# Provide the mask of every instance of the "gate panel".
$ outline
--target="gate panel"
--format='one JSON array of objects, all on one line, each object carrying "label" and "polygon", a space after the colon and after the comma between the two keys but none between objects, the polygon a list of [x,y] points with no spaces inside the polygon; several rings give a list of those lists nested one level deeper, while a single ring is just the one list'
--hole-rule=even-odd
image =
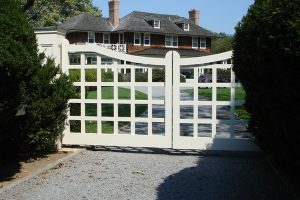
[{"label": "gate panel", "polygon": [[[235,80],[235,76],[232,70],[232,64],[219,64],[224,63],[231,59],[231,52],[210,56],[191,59],[192,58],[180,59],[178,52],[173,52],[173,148],[178,149],[191,149],[212,150],[235,151],[255,151],[259,150],[255,144],[250,139],[245,127],[248,120],[241,119],[237,114],[236,110],[242,106],[244,102],[240,100],[236,101],[236,90],[241,90],[240,85]],[[181,74],[185,74],[186,80],[180,81]]]},{"label": "gate panel", "polygon": [[[77,51],[78,46],[65,44],[65,56],[68,57],[71,52],[73,56],[80,55],[80,64],[71,65],[68,60],[65,61],[64,72],[68,73],[75,80],[74,84],[78,90],[77,96],[69,100],[70,108],[68,112],[68,119],[69,125],[64,132],[63,140],[63,144],[76,145],[130,146],[133,147],[145,147],[172,148],[172,103],[165,102],[172,102],[172,53],[167,54],[165,59],[159,59],[136,57],[124,54],[116,54],[115,52],[98,47],[83,46]],[[165,81],[158,81],[153,79],[153,73],[159,73],[165,71]],[[156,93],[161,93],[161,96],[157,96]]]}]

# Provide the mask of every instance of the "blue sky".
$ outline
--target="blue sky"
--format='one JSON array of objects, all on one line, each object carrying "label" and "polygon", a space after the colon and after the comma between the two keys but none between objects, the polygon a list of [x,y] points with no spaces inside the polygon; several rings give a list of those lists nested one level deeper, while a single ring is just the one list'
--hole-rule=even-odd
[{"label": "blue sky", "polygon": [[[133,11],[140,11],[157,13],[164,14],[170,14],[177,15],[188,18],[188,11],[195,8],[200,10],[200,26],[218,33],[220,32],[224,32],[228,34],[234,34],[235,31],[234,28],[237,24],[247,12],[249,6],[253,4],[255,0],[120,0],[120,17],[123,17]],[[108,0],[93,0],[94,4],[101,9],[104,17],[108,17]]]}]

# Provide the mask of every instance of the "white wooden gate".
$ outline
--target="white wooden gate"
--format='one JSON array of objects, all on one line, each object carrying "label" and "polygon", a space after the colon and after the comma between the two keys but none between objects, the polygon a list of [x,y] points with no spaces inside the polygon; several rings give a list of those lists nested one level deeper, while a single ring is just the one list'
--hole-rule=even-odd
[{"label": "white wooden gate", "polygon": [[[238,120],[235,116],[235,106],[243,103],[235,101],[235,89],[238,85],[235,81],[234,73],[232,71],[230,83],[218,83],[217,68],[225,68],[231,70],[231,65],[225,64],[217,64],[218,61],[225,61],[231,59],[231,52],[211,56],[195,58],[181,58],[177,52],[173,51],[168,52],[164,58],[154,58],[134,56],[116,52],[94,45],[71,45],[65,40],[62,45],[62,66],[63,72],[70,74],[78,91],[77,95],[69,101],[68,122],[69,126],[65,129],[63,137],[63,144],[70,145],[91,145],[145,147],[185,149],[254,151],[259,149],[248,139],[236,134],[235,127],[240,124],[246,125],[246,121]],[[217,90],[224,87],[230,88],[230,101],[217,101]],[[204,83],[198,81],[199,74],[205,72],[212,73],[212,82]],[[188,82],[180,83],[180,74],[184,71],[192,72],[193,76]],[[212,95],[211,99],[200,99],[201,94],[197,94],[203,89],[208,90]],[[225,109],[229,116],[225,119],[218,120],[218,109]],[[165,80],[159,83],[153,75],[159,76],[161,72],[165,74]],[[202,112],[207,116],[202,119]],[[72,64],[68,61],[72,56]],[[203,111],[202,107],[210,107]]]}]

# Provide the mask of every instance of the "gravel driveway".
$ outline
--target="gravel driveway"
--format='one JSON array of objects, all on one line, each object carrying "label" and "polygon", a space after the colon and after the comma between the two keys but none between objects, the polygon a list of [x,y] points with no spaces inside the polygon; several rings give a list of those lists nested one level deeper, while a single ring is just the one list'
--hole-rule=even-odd
[{"label": "gravel driveway", "polygon": [[273,199],[271,200],[290,199],[285,188],[278,178],[262,159],[250,157],[245,158],[233,157],[194,156],[173,155],[130,153],[113,152],[103,151],[84,151],[51,170],[16,186],[0,194],[0,200],[56,200],[99,199],[103,200],[110,199],[132,199],[141,200],[145,199],[174,200],[181,199],[222,200]]}]

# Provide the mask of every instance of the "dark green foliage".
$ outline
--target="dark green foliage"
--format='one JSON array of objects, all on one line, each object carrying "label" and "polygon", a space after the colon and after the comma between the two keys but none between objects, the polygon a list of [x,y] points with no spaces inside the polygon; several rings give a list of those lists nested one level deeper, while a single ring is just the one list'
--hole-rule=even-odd
[{"label": "dark green foliage", "polygon": [[73,95],[74,89],[68,77],[60,72],[60,68],[56,67],[53,60],[48,59],[46,64],[42,66],[32,78],[32,79],[28,84],[28,92],[24,99],[26,105],[28,105],[26,109],[26,114],[22,123],[22,131],[26,137],[27,141],[25,139],[26,145],[30,144],[27,148],[38,150],[44,150],[53,148],[53,145],[55,141],[64,129],[66,117],[66,111],[68,99]]},{"label": "dark green foliage", "polygon": [[[18,9],[18,5],[13,1],[9,0],[1,0],[0,3],[0,61],[0,103],[1,107],[0,114],[0,150],[2,151],[13,145],[19,140],[21,136],[18,129],[20,121],[20,117],[15,117],[19,106],[24,103],[24,97],[27,93],[26,89],[27,83],[38,69],[40,62],[37,53],[37,48],[35,36],[26,19],[26,16]],[[15,146],[17,152],[18,146]]]},{"label": "dark green foliage", "polygon": [[113,71],[107,71],[106,73],[104,69],[102,69],[101,72],[101,81],[106,82],[113,82],[114,80],[114,75]]},{"label": "dark green foliage", "polygon": [[17,0],[22,6],[26,11],[27,16],[30,22],[34,27],[55,26],[59,22],[63,22],[71,17],[84,13],[88,13],[94,16],[101,16],[101,10],[95,6],[91,0],[34,0],[34,4],[30,7],[25,8],[24,5],[27,5],[28,0]]},{"label": "dark green foliage", "polygon": [[[126,79],[128,76],[124,75],[126,74],[118,73],[118,81],[121,82],[130,81]],[[129,73],[128,75],[130,75]],[[129,77],[129,78],[130,78],[131,77]]]},{"label": "dark green foliage", "polygon": [[184,75],[180,74],[180,81],[181,83],[185,83],[186,81],[186,77]]},{"label": "dark green foliage", "polygon": [[[71,95],[73,88],[71,83],[65,75],[59,74],[59,69],[55,67],[53,61],[49,60],[46,65],[42,66],[41,62],[43,55],[38,56],[37,51],[37,47],[35,35],[26,18],[25,14],[20,10],[20,6],[13,1],[9,0],[0,0],[0,77],[0,148],[1,154],[5,151],[6,156],[10,153],[18,153],[22,150],[23,152],[28,150],[43,149],[53,146],[53,142],[61,132],[64,124],[64,120],[66,116],[63,111],[67,108],[67,100]],[[17,111],[21,108],[25,108],[25,115],[16,116]]]},{"label": "dark green foliage", "polygon": [[85,81],[88,82],[97,82],[97,69],[86,69],[85,72]]},{"label": "dark green foliage", "polygon": [[[152,72],[152,82],[165,82],[165,70],[163,69],[153,69]],[[148,80],[148,72],[143,73],[141,72],[136,72],[135,77],[136,82],[147,82]]]},{"label": "dark green foliage", "polygon": [[80,69],[70,69],[69,72],[69,77],[72,82],[80,82],[81,78]]},{"label": "dark green foliage", "polygon": [[163,69],[153,69],[152,74],[152,81],[155,82],[165,82],[165,70]]},{"label": "dark green foliage", "polygon": [[218,69],[217,71],[217,75],[220,82],[230,82],[231,80],[231,70],[229,69]]},{"label": "dark green foliage", "polygon": [[215,54],[224,52],[232,50],[233,36],[225,34],[226,33],[220,33],[221,38],[216,38],[212,40],[212,53]]},{"label": "dark green foliage", "polygon": [[136,72],[135,75],[135,81],[138,82],[147,82],[148,80],[148,73],[147,72],[143,73],[141,72]]},{"label": "dark green foliage", "polygon": [[234,70],[243,85],[246,92],[246,107],[251,115],[251,119],[250,123],[251,127],[256,133],[256,137],[260,145],[267,151],[273,155],[276,161],[295,175],[300,176],[300,138],[299,129],[300,119],[299,115],[300,111],[300,86],[299,82],[300,78],[299,58],[300,54],[300,1],[280,0],[256,0],[254,5],[250,8],[248,13],[236,28],[233,63],[234,63]]}]

